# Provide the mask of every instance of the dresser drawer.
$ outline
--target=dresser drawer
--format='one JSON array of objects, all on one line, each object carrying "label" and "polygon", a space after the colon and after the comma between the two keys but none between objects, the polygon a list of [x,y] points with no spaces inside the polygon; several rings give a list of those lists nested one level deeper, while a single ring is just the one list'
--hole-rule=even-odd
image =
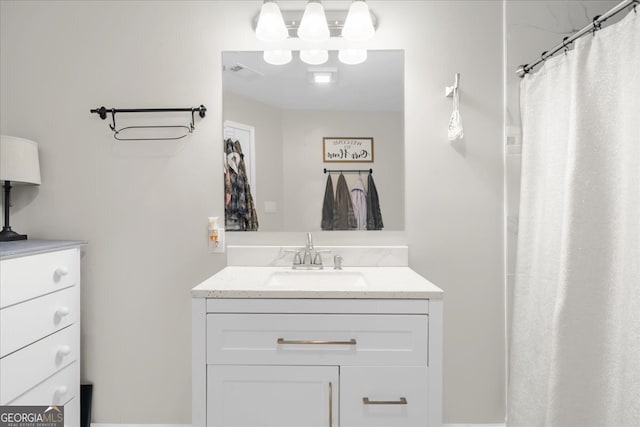
[{"label": "dresser drawer", "polygon": [[390,427],[423,427],[428,425],[429,400],[428,395],[428,371],[427,367],[345,367],[340,370],[340,427]]},{"label": "dresser drawer", "polygon": [[0,370],[2,377],[0,388],[0,404],[11,401],[64,367],[79,359],[79,336],[78,325],[74,324],[5,357],[0,360]]},{"label": "dresser drawer", "polygon": [[79,305],[79,290],[77,285],[69,288],[40,297],[18,304],[10,306],[0,310],[0,357],[4,356],[72,324],[80,320]]},{"label": "dresser drawer", "polygon": [[0,271],[0,309],[32,298],[68,287],[79,284],[80,261],[78,248],[66,250],[2,260]]},{"label": "dresser drawer", "polygon": [[359,365],[427,365],[428,315],[309,315],[287,314],[207,314],[207,364],[264,364]]},{"label": "dresser drawer", "polygon": [[26,392],[8,403],[10,405],[63,405],[78,395],[80,386],[78,361],[77,361],[64,368]]}]

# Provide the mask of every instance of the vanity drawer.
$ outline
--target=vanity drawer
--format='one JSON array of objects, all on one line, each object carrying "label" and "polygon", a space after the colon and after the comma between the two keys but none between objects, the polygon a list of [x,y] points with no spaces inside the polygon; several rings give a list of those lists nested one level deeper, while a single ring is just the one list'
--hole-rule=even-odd
[{"label": "vanity drawer", "polygon": [[355,365],[379,366],[392,364],[396,366],[427,365],[428,315],[309,315],[287,314],[207,314],[207,364],[267,364]]},{"label": "vanity drawer", "polygon": [[2,260],[0,272],[0,309],[32,298],[78,284],[80,279],[79,274],[80,269],[79,248]]},{"label": "vanity drawer", "polygon": [[63,405],[78,395],[80,382],[79,375],[78,362],[74,362],[58,372],[44,381],[18,397],[7,404],[11,405]]},{"label": "vanity drawer", "polygon": [[4,356],[72,324],[79,320],[79,293],[77,287],[73,286],[69,288],[2,309],[0,309],[0,357]]},{"label": "vanity drawer", "polygon": [[423,427],[428,425],[428,371],[427,366],[421,367],[349,367],[341,368],[340,377],[340,427],[390,427]]},{"label": "vanity drawer", "polygon": [[79,359],[79,332],[75,324],[0,359],[0,372],[2,372],[2,381],[0,385],[0,404],[11,401],[61,369]]}]

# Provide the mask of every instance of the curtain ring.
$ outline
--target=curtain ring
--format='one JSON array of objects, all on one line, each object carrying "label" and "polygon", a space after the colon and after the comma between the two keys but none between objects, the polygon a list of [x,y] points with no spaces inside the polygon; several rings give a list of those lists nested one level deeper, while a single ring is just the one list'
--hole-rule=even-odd
[{"label": "curtain ring", "polygon": [[566,56],[569,49],[569,47],[566,42],[569,38],[569,36],[565,36],[563,39],[562,44],[564,48],[564,53]]},{"label": "curtain ring", "polygon": [[547,51],[543,51],[541,54],[541,59],[542,61],[546,61],[545,55],[549,52]]},{"label": "curtain ring", "polygon": [[592,22],[593,28],[592,32],[594,36],[595,35],[596,31],[600,30],[602,26],[602,23],[598,21],[601,15],[598,15],[594,17]]}]

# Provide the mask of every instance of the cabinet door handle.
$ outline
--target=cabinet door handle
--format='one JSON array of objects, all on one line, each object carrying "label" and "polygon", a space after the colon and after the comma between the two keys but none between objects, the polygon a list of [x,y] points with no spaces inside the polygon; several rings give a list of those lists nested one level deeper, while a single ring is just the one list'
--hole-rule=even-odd
[{"label": "cabinet door handle", "polygon": [[371,400],[367,397],[363,397],[363,404],[368,405],[407,405],[408,403],[406,398],[404,397],[400,397],[399,400],[395,401],[375,401]]},{"label": "cabinet door handle", "polygon": [[332,427],[333,415],[333,399],[332,382],[329,382],[329,427]]},{"label": "cabinet door handle", "polygon": [[356,339],[342,340],[286,340],[283,338],[277,338],[277,344],[282,344],[299,345],[297,344],[306,345],[357,345]]}]

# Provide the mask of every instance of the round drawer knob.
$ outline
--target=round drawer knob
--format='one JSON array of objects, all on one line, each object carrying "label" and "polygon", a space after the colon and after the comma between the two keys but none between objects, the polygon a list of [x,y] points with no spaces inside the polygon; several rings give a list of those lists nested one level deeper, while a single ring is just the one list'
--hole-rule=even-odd
[{"label": "round drawer knob", "polygon": [[55,315],[60,318],[66,316],[70,314],[70,311],[69,307],[65,306],[63,306],[56,309]]},{"label": "round drawer knob", "polygon": [[54,271],[54,276],[58,279],[62,277],[66,276],[69,274],[69,270],[67,266],[58,266]]},{"label": "round drawer knob", "polygon": [[62,345],[64,346],[60,346],[57,351],[57,356],[60,358],[67,356],[71,354],[71,347],[68,345]]},{"label": "round drawer knob", "polygon": [[68,387],[66,386],[60,386],[56,388],[54,393],[59,396],[62,396],[67,394],[68,392]]}]

